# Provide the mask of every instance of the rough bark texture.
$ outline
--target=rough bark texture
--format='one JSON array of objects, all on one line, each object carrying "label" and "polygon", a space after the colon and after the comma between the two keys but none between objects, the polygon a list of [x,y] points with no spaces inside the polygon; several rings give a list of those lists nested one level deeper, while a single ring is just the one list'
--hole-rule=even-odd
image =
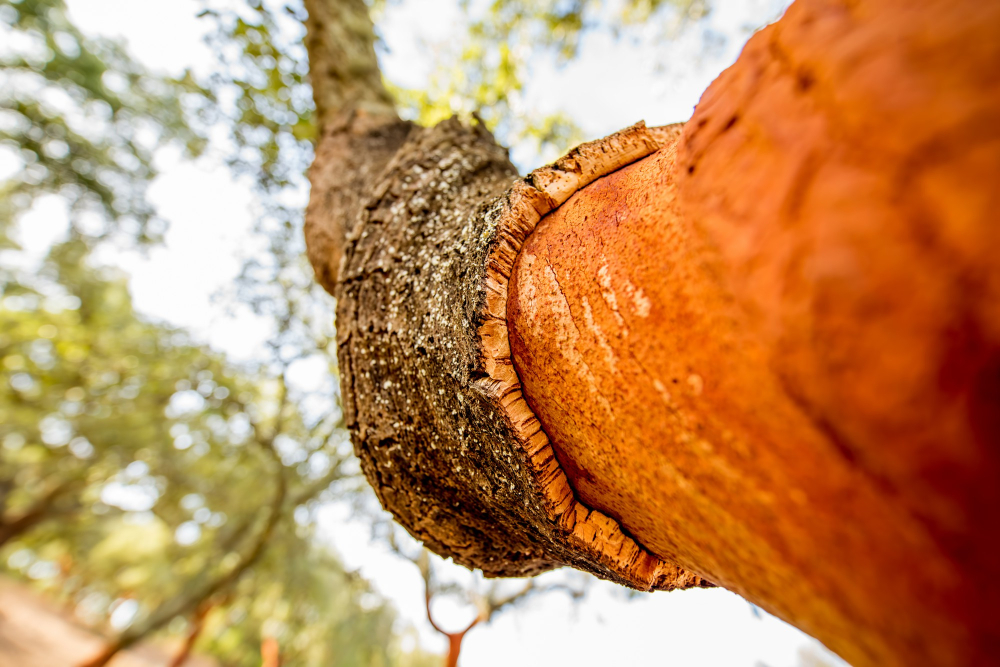
[{"label": "rough bark texture", "polygon": [[518,256],[508,313],[515,364],[528,398],[582,502],[615,518],[649,550],[741,594],[814,635],[856,665],[966,665],[991,663],[1000,649],[998,526],[1000,507],[1000,273],[996,259],[1000,230],[995,221],[1000,173],[1000,7],[973,2],[925,3],[799,1],[781,21],[753,38],[737,63],[712,85],[685,129],[679,155],[669,148],[590,185],[540,223]]},{"label": "rough bark texture", "polygon": [[372,115],[364,111],[347,110],[324,127],[316,149],[316,156],[310,171],[311,191],[305,217],[305,232],[309,259],[314,268],[317,280],[330,293],[334,292],[346,236],[351,232],[359,219],[361,207],[374,188],[386,165],[400,148],[414,126],[410,123],[382,115]]},{"label": "rough bark texture", "polygon": [[307,12],[305,45],[308,52],[318,135],[316,154],[309,176],[312,187],[305,218],[305,229],[309,258],[316,271],[317,280],[332,294],[335,286],[346,235],[350,233],[357,221],[362,200],[368,196],[386,165],[405,140],[413,124],[398,119],[391,97],[383,84],[374,49],[374,29],[364,0],[303,0]]},{"label": "rough bark texture", "polygon": [[338,290],[338,359],[346,382],[342,388],[347,423],[364,470],[383,503],[412,534],[436,551],[492,576],[529,575],[567,563],[642,590],[708,585],[701,579],[650,555],[620,530],[614,521],[577,503],[539,425],[521,397],[506,345],[506,280],[521,242],[539,218],[591,179],[658,148],[664,133],[639,127],[589,147],[582,147],[560,167],[541,170],[519,183],[505,153],[481,125],[467,126],[454,119],[429,130],[415,130],[384,172],[349,239]]}]

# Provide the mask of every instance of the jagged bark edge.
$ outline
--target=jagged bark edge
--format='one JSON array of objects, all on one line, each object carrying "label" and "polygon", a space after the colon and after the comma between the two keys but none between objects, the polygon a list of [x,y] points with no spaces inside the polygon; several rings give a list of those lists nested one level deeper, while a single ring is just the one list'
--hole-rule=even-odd
[{"label": "jagged bark edge", "polygon": [[710,585],[701,578],[653,555],[623,531],[616,520],[596,510],[590,509],[578,500],[554,452],[544,428],[523,397],[521,385],[512,361],[507,324],[507,289],[516,258],[525,241],[544,216],[557,208],[578,191],[599,178],[647,156],[679,138],[682,124],[648,129],[642,121],[607,137],[580,145],[554,163],[538,169],[514,184],[504,197],[504,209],[497,219],[497,243],[488,259],[486,278],[487,312],[478,332],[481,348],[481,364],[489,375],[476,381],[482,391],[497,401],[510,422],[531,471],[535,476],[546,513],[566,534],[571,545],[617,573],[635,588],[643,590],[667,590]]},{"label": "jagged bark edge", "polygon": [[506,284],[519,248],[543,216],[589,182],[652,153],[678,134],[678,128],[648,129],[641,123],[604,139],[580,146],[558,161],[519,180],[504,151],[480,124],[465,125],[453,118],[433,128],[415,129],[390,161],[359,211],[359,221],[348,235],[341,275],[336,287],[338,343],[345,419],[363,470],[380,501],[411,534],[437,553],[490,576],[529,576],[567,564],[638,590],[686,588],[711,584],[650,554],[620,529],[616,521],[578,502],[537,420],[521,397],[506,334]]}]

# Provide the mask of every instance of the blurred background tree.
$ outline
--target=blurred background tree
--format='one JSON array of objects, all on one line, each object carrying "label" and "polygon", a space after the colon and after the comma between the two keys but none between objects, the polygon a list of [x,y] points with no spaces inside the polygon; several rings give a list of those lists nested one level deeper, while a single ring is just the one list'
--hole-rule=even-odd
[{"label": "blurred background tree", "polygon": [[205,144],[204,136],[192,128],[192,120],[210,110],[209,100],[188,72],[180,78],[155,76],[132,59],[122,45],[109,40],[87,38],[69,21],[62,0],[0,1],[0,25],[4,26],[6,46],[0,56],[4,84],[0,99],[4,122],[0,127],[0,143],[14,148],[24,165],[23,171],[6,180],[0,193],[0,238],[9,246],[8,227],[42,194],[60,194],[69,205],[73,229],[88,238],[103,239],[118,231],[131,242],[150,243],[162,238],[164,226],[145,197],[147,187],[156,174],[152,164],[154,150],[166,142],[180,142],[191,157],[200,154]]},{"label": "blurred background tree", "polygon": [[[2,184],[4,254],[0,316],[0,539],[10,571],[44,583],[94,625],[116,637],[90,664],[104,664],[118,651],[159,630],[182,634],[189,619],[185,651],[197,640],[229,664],[259,664],[261,632],[278,641],[282,654],[309,664],[404,664],[420,658],[397,650],[393,610],[312,540],[312,505],[330,496],[343,497],[359,488],[348,445],[328,392],[314,402],[287,382],[289,367],[312,354],[324,354],[331,327],[330,313],[303,301],[297,288],[311,289],[281,273],[298,259],[276,240],[271,256],[247,265],[239,296],[273,320],[273,335],[259,364],[236,366],[174,328],[148,321],[134,312],[124,276],[93,260],[104,244],[140,246],[158,243],[165,228],[146,198],[155,150],[166,142],[182,142],[191,156],[202,150],[215,99],[188,74],[179,79],[153,75],[134,62],[120,44],[85,37],[69,20],[61,0],[3,1],[0,13],[9,42],[3,54],[0,141],[14,149],[26,167]],[[38,262],[19,249],[9,231],[39,197],[55,194],[66,201],[71,214],[67,236]]]}]

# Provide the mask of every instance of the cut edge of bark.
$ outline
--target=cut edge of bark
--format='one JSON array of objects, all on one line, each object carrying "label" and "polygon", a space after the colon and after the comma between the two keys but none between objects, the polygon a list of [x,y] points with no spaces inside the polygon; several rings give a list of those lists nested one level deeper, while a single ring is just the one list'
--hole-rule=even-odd
[{"label": "cut edge of bark", "polygon": [[599,178],[647,156],[679,138],[682,124],[649,128],[641,121],[607,137],[580,145],[552,164],[537,169],[515,183],[504,195],[503,210],[498,217],[496,233],[499,241],[488,259],[486,275],[486,314],[478,331],[482,367],[488,375],[476,381],[479,389],[497,403],[509,421],[541,496],[541,502],[549,518],[565,535],[569,545],[583,556],[613,571],[639,590],[669,590],[712,585],[700,577],[657,557],[624,532],[616,520],[586,506],[578,500],[557,458],[543,426],[524,398],[511,355],[507,323],[508,287],[516,258],[525,241],[544,216],[559,207],[578,191]]}]

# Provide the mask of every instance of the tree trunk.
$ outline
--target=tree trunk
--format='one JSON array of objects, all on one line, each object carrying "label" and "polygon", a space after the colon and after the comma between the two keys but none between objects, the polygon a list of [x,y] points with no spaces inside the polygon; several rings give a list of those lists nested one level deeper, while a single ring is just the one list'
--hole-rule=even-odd
[{"label": "tree trunk", "polygon": [[444,667],[458,667],[462,644],[466,632],[447,634],[449,646],[444,662]]},{"label": "tree trunk", "polygon": [[[1000,165],[1000,5],[972,0],[937,2],[798,0],[782,20],[754,36],[737,62],[712,85],[684,129],[635,127],[580,147],[555,164],[517,181],[504,153],[481,126],[449,121],[432,129],[412,128],[382,114],[375,133],[342,122],[324,130],[313,171],[307,238],[317,274],[338,296],[338,341],[345,415],[363,468],[382,502],[409,531],[433,550],[492,576],[529,574],[568,564],[645,591],[720,584],[802,628],[857,665],[985,664],[1000,650],[1000,535],[1000,273],[995,258]],[[344,153],[346,146],[387,132],[394,137],[369,156]],[[348,159],[366,163],[364,172],[341,173]],[[327,238],[345,238],[342,262]],[[330,193],[331,184],[361,188],[346,195]],[[367,118],[348,109],[339,118]]]}]

